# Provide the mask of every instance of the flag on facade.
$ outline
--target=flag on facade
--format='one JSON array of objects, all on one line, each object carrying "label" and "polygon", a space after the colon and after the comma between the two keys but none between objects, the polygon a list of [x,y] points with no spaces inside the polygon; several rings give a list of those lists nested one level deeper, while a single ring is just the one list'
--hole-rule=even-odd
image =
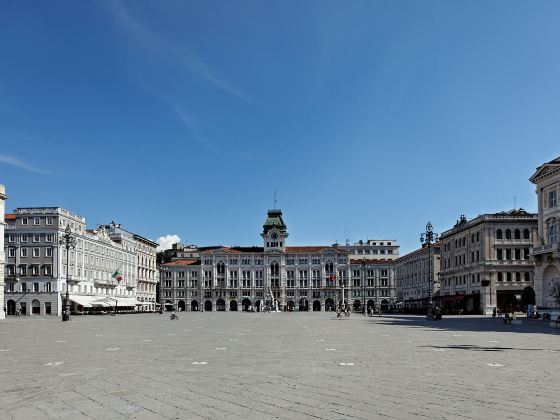
[{"label": "flag on facade", "polygon": [[336,280],[336,275],[332,274],[330,275],[329,276],[329,280],[333,281]]},{"label": "flag on facade", "polygon": [[119,271],[121,269],[117,269],[113,275],[112,276],[117,282],[121,282],[123,280],[123,276],[122,275]]}]

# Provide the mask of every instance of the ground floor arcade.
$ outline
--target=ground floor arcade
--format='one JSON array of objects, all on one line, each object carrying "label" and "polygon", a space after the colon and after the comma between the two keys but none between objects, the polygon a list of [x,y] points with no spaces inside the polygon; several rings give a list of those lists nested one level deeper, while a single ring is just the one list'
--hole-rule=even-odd
[{"label": "ground floor arcade", "polygon": [[[170,299],[163,301],[164,308],[168,311],[204,311],[208,312],[215,311],[243,311],[247,312],[254,311],[258,312],[263,310],[265,306],[265,301],[261,298],[251,299],[247,297],[240,299],[228,299],[224,298],[195,300],[181,299],[174,300]],[[326,298],[313,298],[287,299],[285,304],[279,307],[280,310],[289,312],[298,311],[311,311],[315,312],[324,311],[335,311],[342,301],[338,301],[332,297]],[[373,299],[364,300],[352,299],[345,299],[345,304],[350,306],[354,312],[361,312],[366,308],[370,308],[377,311],[380,307],[382,311],[387,312],[393,308],[388,299],[381,299],[378,303]]]}]

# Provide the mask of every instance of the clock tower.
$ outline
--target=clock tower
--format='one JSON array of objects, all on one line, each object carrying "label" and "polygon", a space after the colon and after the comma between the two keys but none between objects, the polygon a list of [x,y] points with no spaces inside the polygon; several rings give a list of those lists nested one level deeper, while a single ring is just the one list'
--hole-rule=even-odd
[{"label": "clock tower", "polygon": [[263,227],[263,232],[261,235],[263,239],[265,252],[269,250],[282,250],[286,245],[286,240],[288,236],[287,228],[282,218],[282,211],[278,209],[269,210],[267,214],[267,218]]}]

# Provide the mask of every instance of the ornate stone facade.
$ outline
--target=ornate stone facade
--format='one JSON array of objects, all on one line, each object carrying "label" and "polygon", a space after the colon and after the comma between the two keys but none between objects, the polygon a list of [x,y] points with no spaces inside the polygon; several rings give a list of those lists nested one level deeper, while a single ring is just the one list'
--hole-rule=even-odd
[{"label": "ornate stone facade", "polygon": [[558,311],[560,307],[560,207],[557,202],[560,194],[560,157],[540,166],[529,180],[535,185],[538,199],[538,239],[533,250],[533,256],[535,263],[535,287],[537,306]]},{"label": "ornate stone facade", "polygon": [[334,310],[341,301],[344,292],[344,301],[358,311],[367,306],[388,308],[395,302],[393,270],[394,262],[387,260],[353,260],[345,249],[339,246],[287,246],[288,233],[280,210],[269,210],[262,235],[263,247],[207,247],[203,248],[189,247],[189,258],[179,258],[161,266],[162,302],[167,309],[218,311],[261,309],[266,303],[266,294],[270,291],[280,310],[312,311]]},{"label": "ornate stone facade", "polygon": [[533,276],[534,265],[530,256],[537,230],[537,215],[529,213],[521,209],[504,212],[481,215],[469,221],[464,216],[459,219],[453,228],[442,233],[440,238],[441,246],[441,255],[440,302],[447,310],[491,314],[496,307],[502,310],[522,310],[529,303],[534,303]]},{"label": "ornate stone facade", "polygon": [[[4,235],[6,255],[6,283],[4,292],[7,314],[38,315],[60,315],[62,310],[62,297],[68,290],[73,312],[87,313],[91,311],[108,310],[115,307],[136,310],[144,304],[136,299],[138,268],[137,238],[114,223],[110,225],[100,225],[94,230],[87,229],[85,218],[58,207],[18,208],[11,214],[6,215],[7,227]],[[58,242],[68,225],[76,238],[76,247],[66,255],[66,249]],[[155,285],[152,305],[155,310]],[[155,261],[155,242],[153,256]],[[154,285],[157,280],[154,275]]]},{"label": "ornate stone facade", "polygon": [[5,319],[6,310],[4,298],[4,274],[5,270],[4,266],[5,264],[4,241],[4,235],[5,223],[4,219],[5,209],[5,202],[8,198],[7,194],[6,196],[5,186],[0,184],[0,319]]}]

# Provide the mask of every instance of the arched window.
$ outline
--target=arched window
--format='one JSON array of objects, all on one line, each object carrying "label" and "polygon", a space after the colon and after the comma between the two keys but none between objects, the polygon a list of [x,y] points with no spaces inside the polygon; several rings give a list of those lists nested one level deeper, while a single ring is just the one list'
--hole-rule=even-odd
[{"label": "arched window", "polygon": [[517,272],[515,274],[515,281],[517,281],[517,282],[521,281],[521,273]]},{"label": "arched window", "polygon": [[507,282],[511,282],[512,280],[512,274],[513,273],[510,272],[506,273],[506,278]]},{"label": "arched window", "polygon": [[278,262],[274,261],[273,261],[270,266],[271,271],[271,275],[273,276],[277,276],[279,273],[279,269]]},{"label": "arched window", "polygon": [[503,273],[499,272],[498,275],[498,281],[501,282],[503,281]]},{"label": "arched window", "polygon": [[499,239],[503,239],[503,234],[501,229],[498,229],[496,232],[496,238]]},{"label": "arched window", "polygon": [[514,239],[521,239],[520,231],[519,229],[515,229],[514,234]]},{"label": "arched window", "polygon": [[530,233],[529,229],[524,229],[523,234],[524,239],[530,239]]},{"label": "arched window", "polygon": [[510,229],[506,229],[505,234],[505,239],[511,239],[511,231]]},{"label": "arched window", "polygon": [[525,272],[524,275],[524,281],[526,282],[530,282],[530,274],[529,272]]}]

